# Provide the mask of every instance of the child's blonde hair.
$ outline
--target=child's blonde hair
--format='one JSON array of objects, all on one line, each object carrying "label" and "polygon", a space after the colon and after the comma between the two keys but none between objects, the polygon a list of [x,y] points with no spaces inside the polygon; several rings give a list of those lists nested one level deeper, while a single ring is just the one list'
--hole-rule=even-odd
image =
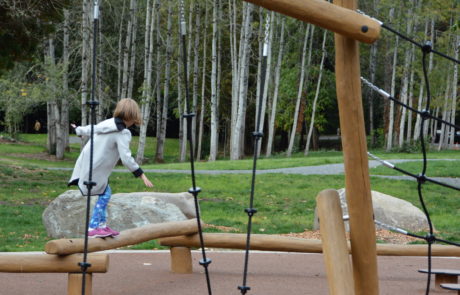
[{"label": "child's blonde hair", "polygon": [[126,121],[133,121],[135,125],[140,125],[141,123],[141,119],[140,110],[138,105],[136,101],[130,98],[123,98],[118,102],[114,111],[113,117],[116,117]]}]

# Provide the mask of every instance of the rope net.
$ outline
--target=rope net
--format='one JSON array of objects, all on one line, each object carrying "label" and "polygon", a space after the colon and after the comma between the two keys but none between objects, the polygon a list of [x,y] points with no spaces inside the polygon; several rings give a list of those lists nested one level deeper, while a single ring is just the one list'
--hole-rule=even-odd
[{"label": "rope net", "polygon": [[386,99],[390,100],[404,108],[409,110],[420,116],[421,120],[420,134],[419,132],[421,146],[423,163],[422,170],[419,174],[415,174],[398,167],[388,161],[383,160],[372,154],[368,153],[370,157],[380,162],[385,166],[413,178],[417,181],[417,190],[421,207],[427,219],[429,230],[425,236],[415,234],[399,228],[386,225],[376,221],[375,223],[389,229],[406,235],[425,240],[427,244],[427,260],[428,267],[426,287],[426,295],[430,295],[430,287],[432,271],[432,244],[439,242],[460,247],[459,243],[446,240],[436,237],[433,231],[433,225],[428,208],[425,203],[425,199],[423,193],[423,186],[427,181],[441,186],[460,191],[460,188],[450,184],[444,183],[426,176],[426,172],[428,163],[427,159],[426,140],[424,137],[424,126],[428,120],[434,120],[440,123],[455,129],[460,129],[460,126],[454,124],[450,122],[437,117],[430,113],[431,96],[430,83],[426,64],[426,57],[431,53],[435,54],[452,62],[456,63],[460,63],[459,61],[438,51],[433,50],[431,42],[426,42],[423,44],[419,43],[388,26],[382,23],[382,27],[395,34],[418,47],[422,52],[422,61],[423,77],[427,91],[427,98],[424,110],[417,110],[393,97],[382,89],[376,86],[361,76],[362,83]]}]

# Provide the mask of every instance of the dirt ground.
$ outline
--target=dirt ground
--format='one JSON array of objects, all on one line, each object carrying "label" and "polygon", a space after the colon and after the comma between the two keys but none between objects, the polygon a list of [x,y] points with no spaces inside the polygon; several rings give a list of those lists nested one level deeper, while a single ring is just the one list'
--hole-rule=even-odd
[{"label": "dirt ground", "polygon": [[[174,274],[170,272],[169,251],[111,251],[109,271],[105,274],[95,274],[93,278],[93,295],[143,294],[185,295],[208,294],[203,268],[198,264],[201,252],[193,251],[194,269],[192,274]],[[252,251],[250,255],[247,285],[252,289],[246,294],[271,295],[288,294],[293,295],[308,294],[315,295],[328,294],[327,281],[322,254],[267,252]],[[427,267],[427,259],[423,257],[378,257],[378,263],[380,294],[384,295],[411,294],[425,294],[426,282],[426,274],[418,273],[418,269]],[[66,294],[67,282],[67,274],[30,274],[0,273],[0,295],[22,295],[33,294],[42,295]],[[207,251],[207,257],[213,260],[209,268],[211,282],[212,294],[216,295],[241,294],[237,288],[242,282],[244,251]],[[460,268],[460,259],[434,257],[433,268]],[[453,291],[435,290],[433,276],[430,295],[447,294],[457,294]]]}]

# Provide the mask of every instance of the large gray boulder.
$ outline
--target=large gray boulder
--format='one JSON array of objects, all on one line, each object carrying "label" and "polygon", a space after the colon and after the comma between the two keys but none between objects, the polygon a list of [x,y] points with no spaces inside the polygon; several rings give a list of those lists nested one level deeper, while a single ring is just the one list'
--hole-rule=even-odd
[{"label": "large gray boulder", "polygon": [[[428,223],[426,217],[422,211],[410,203],[404,200],[388,195],[375,191],[371,191],[374,214],[374,219],[381,222],[381,223],[413,232],[428,230]],[[348,210],[345,189],[343,188],[338,190],[343,216],[348,215]],[[318,215],[315,207],[314,229],[319,229]],[[345,227],[348,232],[349,226],[348,221],[345,221]],[[383,228],[380,226],[376,225],[379,230]]]},{"label": "large gray boulder", "polygon": [[[133,193],[123,193],[113,194],[107,208],[108,215],[107,222],[110,227],[119,231],[142,226],[147,224],[186,220],[195,217],[194,199],[192,195],[188,193],[166,193],[137,192]],[[45,210],[42,216],[42,219],[49,236],[53,238],[68,238],[83,237],[85,229],[86,201],[86,196],[82,196],[79,190],[69,190],[60,195],[54,200],[50,204]],[[91,212],[98,197],[94,195],[91,199]]]}]

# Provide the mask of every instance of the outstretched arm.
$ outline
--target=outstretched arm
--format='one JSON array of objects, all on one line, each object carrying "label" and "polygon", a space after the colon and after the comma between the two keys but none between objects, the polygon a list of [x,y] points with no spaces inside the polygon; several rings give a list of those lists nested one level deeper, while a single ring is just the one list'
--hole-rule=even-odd
[{"label": "outstretched arm", "polygon": [[148,179],[146,175],[144,173],[140,176],[144,182],[144,184],[148,187],[153,187],[153,186],[152,182]]}]

